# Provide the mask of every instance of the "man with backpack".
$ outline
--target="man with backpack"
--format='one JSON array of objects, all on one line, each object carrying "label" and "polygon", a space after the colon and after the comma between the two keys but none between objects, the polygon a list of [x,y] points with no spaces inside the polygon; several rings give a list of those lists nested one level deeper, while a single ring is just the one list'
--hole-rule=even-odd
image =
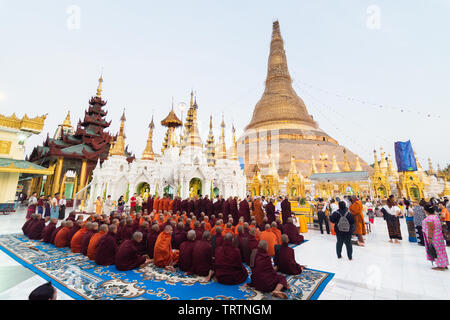
[{"label": "man with backpack", "polygon": [[340,260],[341,257],[342,247],[345,243],[349,260],[352,260],[352,245],[351,240],[352,234],[355,228],[355,221],[351,213],[348,211],[346,203],[343,201],[339,201],[339,209],[333,213],[330,217],[330,221],[334,223],[334,227],[336,234],[337,241],[336,248],[337,255]]}]

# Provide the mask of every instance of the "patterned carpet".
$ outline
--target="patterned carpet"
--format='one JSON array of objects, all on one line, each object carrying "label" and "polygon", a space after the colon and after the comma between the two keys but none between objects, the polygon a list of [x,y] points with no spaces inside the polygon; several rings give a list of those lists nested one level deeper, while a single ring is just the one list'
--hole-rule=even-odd
[{"label": "patterned carpet", "polygon": [[[29,239],[19,233],[9,235],[0,235],[0,249],[21,264],[42,277],[50,281],[59,289],[75,299],[84,300],[134,299],[139,300],[172,299],[191,300],[226,299],[249,300],[274,299],[271,295],[260,292],[252,288],[241,285],[228,286],[220,284],[214,281],[206,282],[204,277],[194,276],[186,276],[182,271],[172,272],[157,267],[152,264],[140,269],[123,272],[118,270],[113,266],[103,267],[97,265],[81,254],[74,254],[67,248],[56,248],[52,245]],[[300,276],[288,276],[287,280],[291,288],[286,292],[291,300],[316,300],[334,274],[307,268]]]}]

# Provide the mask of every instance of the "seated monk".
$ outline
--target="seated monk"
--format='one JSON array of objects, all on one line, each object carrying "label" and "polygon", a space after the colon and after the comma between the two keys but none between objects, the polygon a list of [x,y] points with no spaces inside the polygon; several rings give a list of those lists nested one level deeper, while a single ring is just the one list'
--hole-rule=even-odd
[{"label": "seated monk", "polygon": [[31,225],[33,225],[35,223],[37,214],[32,214],[29,219],[25,222],[22,228],[22,230],[25,236],[28,236],[28,231]]},{"label": "seated monk", "polygon": [[53,232],[56,230],[57,222],[58,224],[58,219],[56,218],[52,218],[48,224],[44,229],[42,233],[42,241],[46,243],[51,243],[51,240]]},{"label": "seated monk", "polygon": [[137,244],[141,242],[143,238],[142,233],[137,231],[132,235],[132,239],[126,240],[120,245],[117,251],[115,258],[115,265],[118,270],[123,271],[131,270],[138,267],[140,268],[143,267],[150,262],[150,259],[138,254]]},{"label": "seated monk", "polygon": [[206,281],[210,281],[211,278],[214,272],[213,259],[213,251],[212,246],[210,242],[211,238],[211,235],[209,231],[204,231],[203,235],[201,240],[195,242],[192,254],[192,260],[191,273],[200,276],[206,276]]},{"label": "seated monk", "polygon": [[227,233],[224,238],[223,245],[216,248],[215,255],[215,272],[216,278],[219,283],[225,284],[234,285],[242,283],[246,281],[248,277],[247,269],[243,266],[239,249],[233,246],[232,243],[233,237],[231,233]]},{"label": "seated monk", "polygon": [[81,253],[82,247],[82,240],[84,235],[89,232],[90,229],[92,229],[92,223],[88,221],[89,222],[86,222],[84,226],[74,234],[70,243],[71,251],[74,253]]},{"label": "seated monk", "polygon": [[304,267],[298,264],[295,259],[295,254],[293,249],[288,246],[289,242],[289,237],[285,234],[281,235],[282,243],[280,248],[277,252],[274,260],[275,264],[278,268],[278,271],[285,274],[294,275],[301,274]]},{"label": "seated monk", "polygon": [[260,240],[264,240],[267,242],[268,246],[267,252],[271,257],[275,256],[275,252],[276,238],[275,234],[271,231],[271,228],[269,224],[267,224],[265,225],[265,229],[260,235]]},{"label": "seated monk", "polygon": [[73,222],[70,220],[66,221],[62,221],[61,224],[62,228],[59,230],[55,236],[54,242],[53,242],[55,246],[56,247],[60,248],[69,246],[69,233],[71,229],[73,226]]},{"label": "seated monk", "polygon": [[147,253],[150,259],[153,259],[154,257],[154,250],[155,244],[160,232],[159,231],[159,227],[158,223],[153,223],[153,224],[150,231],[147,236]]},{"label": "seated monk", "polygon": [[83,223],[83,221],[79,219],[72,223],[72,226],[68,234],[68,239],[69,247],[71,242],[71,241],[75,233],[79,231],[82,227]]},{"label": "seated monk", "polygon": [[95,252],[95,264],[103,266],[113,265],[115,262],[115,258],[118,248],[116,240],[116,236],[118,228],[117,224],[111,224],[108,228],[108,233],[101,237],[98,242]]},{"label": "seated monk", "polygon": [[168,269],[168,270],[173,272],[175,271],[174,266],[178,261],[178,250],[172,250],[171,239],[173,230],[171,226],[167,225],[163,231],[159,235],[156,241],[154,248],[154,264],[159,267]]},{"label": "seated monk", "polygon": [[179,249],[180,245],[187,239],[187,233],[185,230],[185,224],[184,226],[183,222],[179,222],[177,226],[177,227],[173,233],[173,248],[175,249]]},{"label": "seated monk", "polygon": [[90,260],[95,260],[95,254],[98,243],[101,237],[105,235],[108,231],[108,225],[103,223],[100,227],[98,232],[92,235],[89,242],[87,251],[87,255]]},{"label": "seated monk", "polygon": [[40,214],[36,214],[36,222],[31,225],[30,226],[28,230],[28,235],[29,239],[36,240],[41,240],[42,238],[42,233],[45,227],[45,221]]},{"label": "seated monk", "polygon": [[234,235],[234,232],[232,222],[229,221],[225,226],[224,230],[223,228],[223,232],[222,234],[224,235],[228,233],[230,233]]},{"label": "seated monk", "polygon": [[251,261],[252,273],[251,277],[251,281],[248,285],[255,288],[257,290],[264,292],[271,292],[276,297],[287,299],[288,297],[286,293],[282,292],[283,289],[289,289],[285,276],[281,275],[277,273],[277,267],[273,267],[271,258],[267,252],[268,246],[266,240],[260,240],[258,245],[258,249],[253,261]]},{"label": "seated monk", "polygon": [[130,217],[126,219],[126,223],[122,230],[121,231],[121,240],[123,241],[130,240],[132,236],[135,231],[134,230],[133,219]]},{"label": "seated monk", "polygon": [[81,252],[83,255],[87,255],[88,248],[90,240],[95,233],[97,233],[98,229],[98,223],[96,222],[94,222],[90,224],[90,227],[87,227],[88,231],[87,233],[83,235],[81,242]]},{"label": "seated monk", "polygon": [[205,216],[203,221],[204,223],[204,227],[205,231],[210,231],[212,227],[209,221],[209,217],[207,216]]},{"label": "seated monk", "polygon": [[277,224],[274,220],[271,224],[271,228],[270,230],[275,234],[276,238],[276,245],[281,245],[282,241],[281,242],[281,237],[282,233],[281,232],[278,228]]},{"label": "seated monk", "polygon": [[139,254],[146,254],[147,252],[147,239],[149,231],[150,231],[149,224],[147,221],[143,221],[143,222],[139,227],[137,231],[141,232],[143,235],[143,239],[138,245],[138,250]]},{"label": "seated monk", "polygon": [[199,239],[201,239],[204,229],[201,228],[201,223],[198,221],[197,220],[194,224],[194,228],[191,230],[194,230],[196,234],[196,238]]},{"label": "seated monk", "polygon": [[216,249],[223,244],[223,237],[222,228],[219,226],[217,226],[215,230],[215,234],[212,236],[211,243],[213,248],[213,252],[215,252]]},{"label": "seated monk", "polygon": [[296,244],[300,244],[304,241],[304,237],[303,236],[299,234],[299,230],[298,229],[293,223],[293,219],[291,217],[287,219],[287,223],[283,225],[283,233],[288,235],[290,242],[291,243]]},{"label": "seated monk", "polygon": [[194,230],[190,230],[187,234],[187,240],[182,243],[179,248],[179,255],[178,266],[180,270],[185,272],[189,274],[192,267],[193,262],[193,258],[192,254],[194,246],[196,242],[196,233]]}]

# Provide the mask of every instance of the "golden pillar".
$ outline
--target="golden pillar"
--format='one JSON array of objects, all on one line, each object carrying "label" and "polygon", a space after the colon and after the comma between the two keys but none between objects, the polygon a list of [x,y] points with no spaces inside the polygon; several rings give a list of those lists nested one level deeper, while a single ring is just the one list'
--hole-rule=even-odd
[{"label": "golden pillar", "polygon": [[75,175],[74,182],[74,186],[73,190],[72,199],[75,199],[75,196],[77,192],[77,189],[78,177],[79,176]]},{"label": "golden pillar", "polygon": [[83,159],[82,164],[81,171],[80,175],[79,186],[78,190],[81,190],[85,185],[86,176],[87,168],[87,159]]},{"label": "golden pillar", "polygon": [[56,172],[55,175],[53,183],[51,195],[55,194],[55,193],[59,192],[60,186],[60,182],[63,164],[63,158],[61,157],[60,156],[57,160]]},{"label": "golden pillar", "polygon": [[65,188],[66,176],[65,174],[61,183],[61,185],[59,191],[60,195],[62,196],[64,194]]}]

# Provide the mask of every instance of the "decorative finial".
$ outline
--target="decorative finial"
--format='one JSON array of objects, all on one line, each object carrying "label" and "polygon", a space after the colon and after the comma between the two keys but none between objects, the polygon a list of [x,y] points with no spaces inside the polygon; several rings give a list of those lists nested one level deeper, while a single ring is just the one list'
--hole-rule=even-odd
[{"label": "decorative finial", "polygon": [[102,88],[103,79],[102,77],[103,71],[103,67],[102,70],[101,75],[100,77],[98,81],[99,81],[99,83],[97,89],[97,97],[100,98],[101,98]]}]

